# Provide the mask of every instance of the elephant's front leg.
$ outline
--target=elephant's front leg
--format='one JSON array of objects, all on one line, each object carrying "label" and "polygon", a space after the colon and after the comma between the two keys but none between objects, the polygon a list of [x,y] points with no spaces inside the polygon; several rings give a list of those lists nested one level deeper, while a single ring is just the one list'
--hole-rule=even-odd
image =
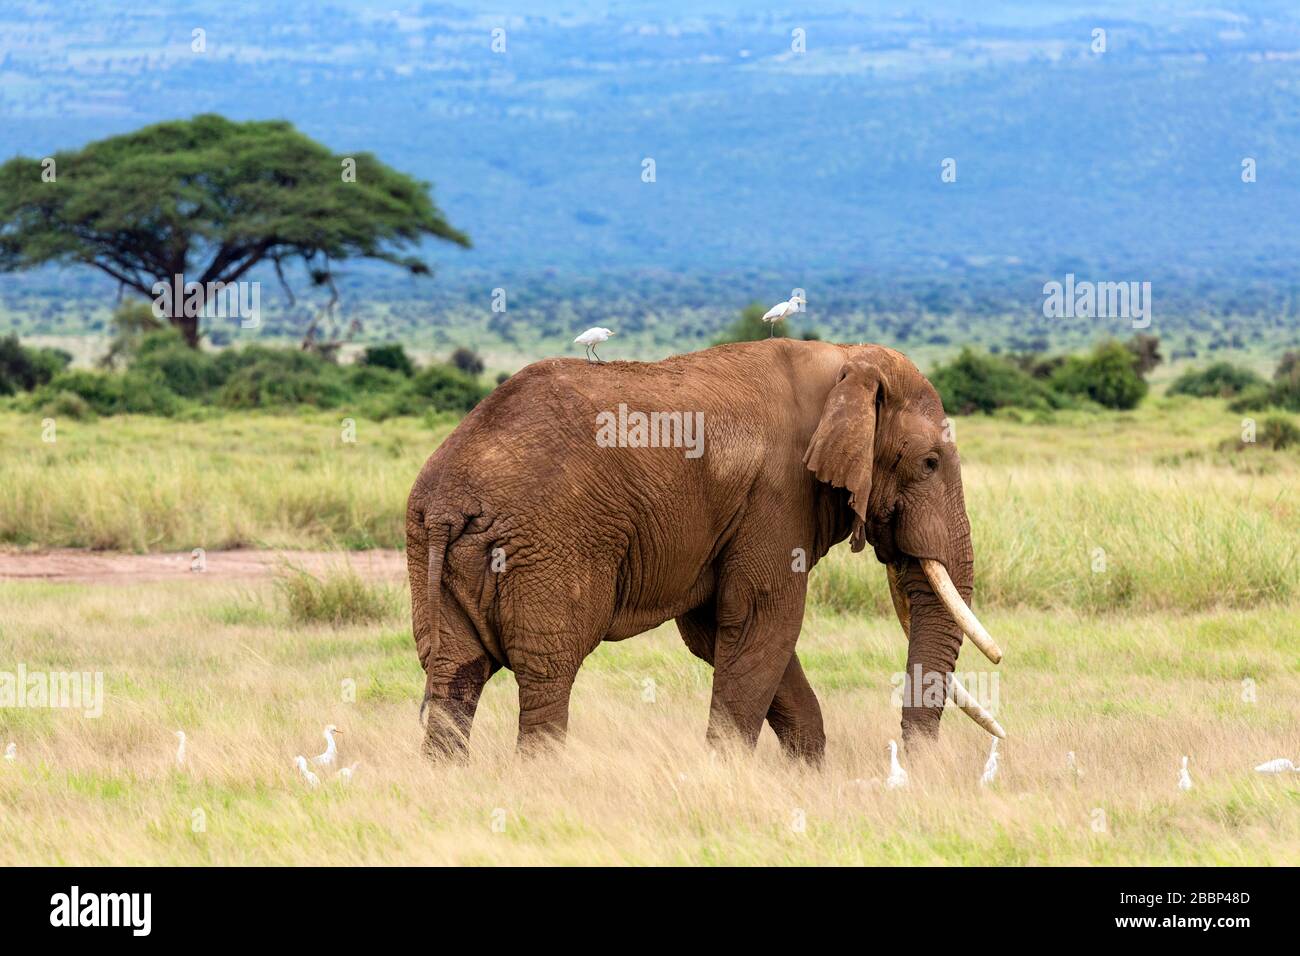
[{"label": "elephant's front leg", "polygon": [[787,756],[806,760],[820,767],[825,753],[825,736],[822,715],[818,700],[803,671],[797,655],[792,654],[767,714],[767,719]]},{"label": "elephant's front leg", "polygon": [[[793,652],[765,717],[777,737],[783,751],[788,757],[799,758],[820,765],[824,755],[825,737],[822,714],[818,700],[803,671],[797,656]],[[717,633],[716,614],[714,604],[710,603],[677,618],[678,628],[688,649],[711,666],[714,664]]]},{"label": "elephant's front leg", "polygon": [[[707,739],[715,744],[727,735],[735,735],[750,749],[756,745],[763,720],[767,716],[793,658],[794,648],[801,628],[803,607],[803,589],[796,593],[791,589],[786,592],[719,601],[714,658],[714,678]],[[799,709],[796,705],[790,712],[792,716]]]}]

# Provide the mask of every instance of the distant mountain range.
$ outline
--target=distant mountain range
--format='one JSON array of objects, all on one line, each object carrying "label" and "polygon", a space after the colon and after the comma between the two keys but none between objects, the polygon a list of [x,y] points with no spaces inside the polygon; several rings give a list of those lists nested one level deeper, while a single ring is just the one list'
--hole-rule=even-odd
[{"label": "distant mountain range", "polygon": [[[728,312],[752,296],[776,301],[796,285],[848,294],[854,309],[939,314],[1029,315],[1040,309],[1042,283],[1072,273],[1096,280],[1150,280],[1166,314],[1223,313],[1290,317],[1300,290],[1300,11],[1283,2],[1124,4],[1025,3],[851,4],[756,3],[617,3],[596,14],[587,3],[541,3],[512,16],[476,11],[469,4],[171,2],[165,12],[97,0],[6,5],[0,15],[0,156],[40,155],[166,118],[216,111],[234,118],[283,117],[336,150],[369,150],[396,167],[430,180],[449,219],[474,237],[474,250],[431,249],[445,301],[479,301],[495,285],[619,288],[619,276],[635,274],[638,296],[661,278],[668,301]],[[103,284],[89,274],[73,279],[0,277],[0,306],[12,316],[51,287],[102,297]],[[438,292],[364,268],[353,271],[353,300],[428,298]],[[192,50],[194,30],[203,30],[204,53]],[[1243,183],[1243,162],[1250,160],[1257,180]]]}]

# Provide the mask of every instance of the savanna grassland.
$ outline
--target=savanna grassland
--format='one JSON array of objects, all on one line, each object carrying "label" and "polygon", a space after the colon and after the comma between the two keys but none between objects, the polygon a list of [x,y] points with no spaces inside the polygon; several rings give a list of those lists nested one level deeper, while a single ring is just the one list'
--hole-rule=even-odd
[{"label": "savanna grassland", "polygon": [[[811,573],[812,606],[798,647],[826,715],[829,755],[820,773],[786,763],[766,730],[756,756],[709,752],[703,741],[711,673],[685,650],[671,626],[594,652],[575,686],[568,746],[562,753],[525,762],[514,755],[515,688],[504,671],[484,691],[468,764],[432,768],[420,758],[416,713],[422,684],[402,581],[359,579],[340,570],[305,579],[287,567],[276,576],[237,581],[195,574],[164,583],[92,584],[0,582],[0,669],[103,671],[106,697],[99,720],[62,709],[0,709],[0,743],[17,742],[18,760],[0,764],[0,863],[661,863],[1300,864],[1300,774],[1266,778],[1250,768],[1267,758],[1300,756],[1300,453],[1236,447],[1242,420],[1217,401],[1150,399],[1135,413],[1062,413],[1048,423],[979,417],[956,422],[977,556],[976,608],[1007,654],[997,674],[997,715],[1009,732],[996,785],[978,787],[989,737],[954,710],[933,753],[908,756],[909,790],[885,791],[886,743],[899,732],[890,679],[904,666],[904,642],[875,559],[839,550]],[[0,414],[0,544],[9,549],[64,547],[148,552],[239,547],[334,549],[401,547],[403,501],[418,467],[454,423],[408,419],[356,423],[356,443],[344,442],[339,416],[222,415],[188,422],[132,417],[57,423],[57,441],[44,443],[39,417]],[[343,763],[361,762],[349,786],[327,771],[317,791],[304,786],[292,756],[319,752],[324,724],[338,724]],[[967,647],[958,670],[989,675],[994,669]],[[1194,790],[1175,787],[1180,755],[1190,754]],[[187,764],[175,764],[176,728],[188,733]],[[1084,775],[1067,773],[1064,753],[1073,750]]]}]

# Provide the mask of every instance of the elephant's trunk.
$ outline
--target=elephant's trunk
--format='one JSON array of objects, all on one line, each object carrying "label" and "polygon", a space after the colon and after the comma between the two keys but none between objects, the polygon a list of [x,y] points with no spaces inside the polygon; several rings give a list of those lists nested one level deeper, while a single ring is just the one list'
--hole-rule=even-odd
[{"label": "elephant's trunk", "polygon": [[996,737],[1005,736],[1000,726],[963,688],[953,682],[953,672],[964,633],[994,664],[1001,660],[1002,652],[970,608],[975,568],[971,532],[959,483],[952,487],[946,508],[941,510],[905,509],[896,521],[896,549],[907,557],[894,562],[889,572],[894,603],[909,639],[902,724],[903,741],[937,736],[945,700],[950,697],[969,716]]},{"label": "elephant's trunk", "polygon": [[954,668],[962,639],[962,630],[928,581],[918,561],[911,559],[900,575],[899,584],[907,598],[909,614],[908,629],[909,641],[902,712],[902,734],[905,746],[919,738],[937,738],[947,691],[947,681]]},{"label": "elephant's trunk", "polygon": [[[950,674],[948,684],[948,699],[979,725],[993,736],[1004,739],[1006,735],[1000,724],[963,685],[955,674]],[[910,639],[911,614],[908,598],[902,589],[899,570],[893,565],[887,565],[889,587],[895,610],[905,638]],[[926,572],[927,579],[931,579],[931,572]]]}]

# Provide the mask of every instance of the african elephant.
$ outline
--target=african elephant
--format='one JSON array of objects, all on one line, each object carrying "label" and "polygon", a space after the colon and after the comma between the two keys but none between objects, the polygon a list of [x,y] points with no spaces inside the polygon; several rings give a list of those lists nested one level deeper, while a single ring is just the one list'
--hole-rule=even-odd
[{"label": "african elephant", "polygon": [[[753,747],[766,717],[786,753],[819,762],[825,742],[820,706],[795,653],[804,610],[808,569],[847,536],[856,552],[869,543],[887,568],[894,605],[908,639],[903,742],[937,735],[944,700],[911,693],[913,677],[941,685],[952,672],[964,631],[996,661],[1001,654],[970,611],[973,553],[958,460],[936,390],[907,358],[889,348],[774,339],[716,347],[651,363],[544,359],[515,374],[475,408],[427,461],[413,487],[407,509],[407,550],[416,645],[426,676],[426,754],[463,754],[482,687],[500,666],[514,670],[519,688],[519,748],[564,736],[572,684],[583,659],[602,642],[626,639],[674,618],[688,649],[714,667],[708,739],[731,734]],[[999,736],[1001,731],[973,701],[954,694],[956,702]]]}]

